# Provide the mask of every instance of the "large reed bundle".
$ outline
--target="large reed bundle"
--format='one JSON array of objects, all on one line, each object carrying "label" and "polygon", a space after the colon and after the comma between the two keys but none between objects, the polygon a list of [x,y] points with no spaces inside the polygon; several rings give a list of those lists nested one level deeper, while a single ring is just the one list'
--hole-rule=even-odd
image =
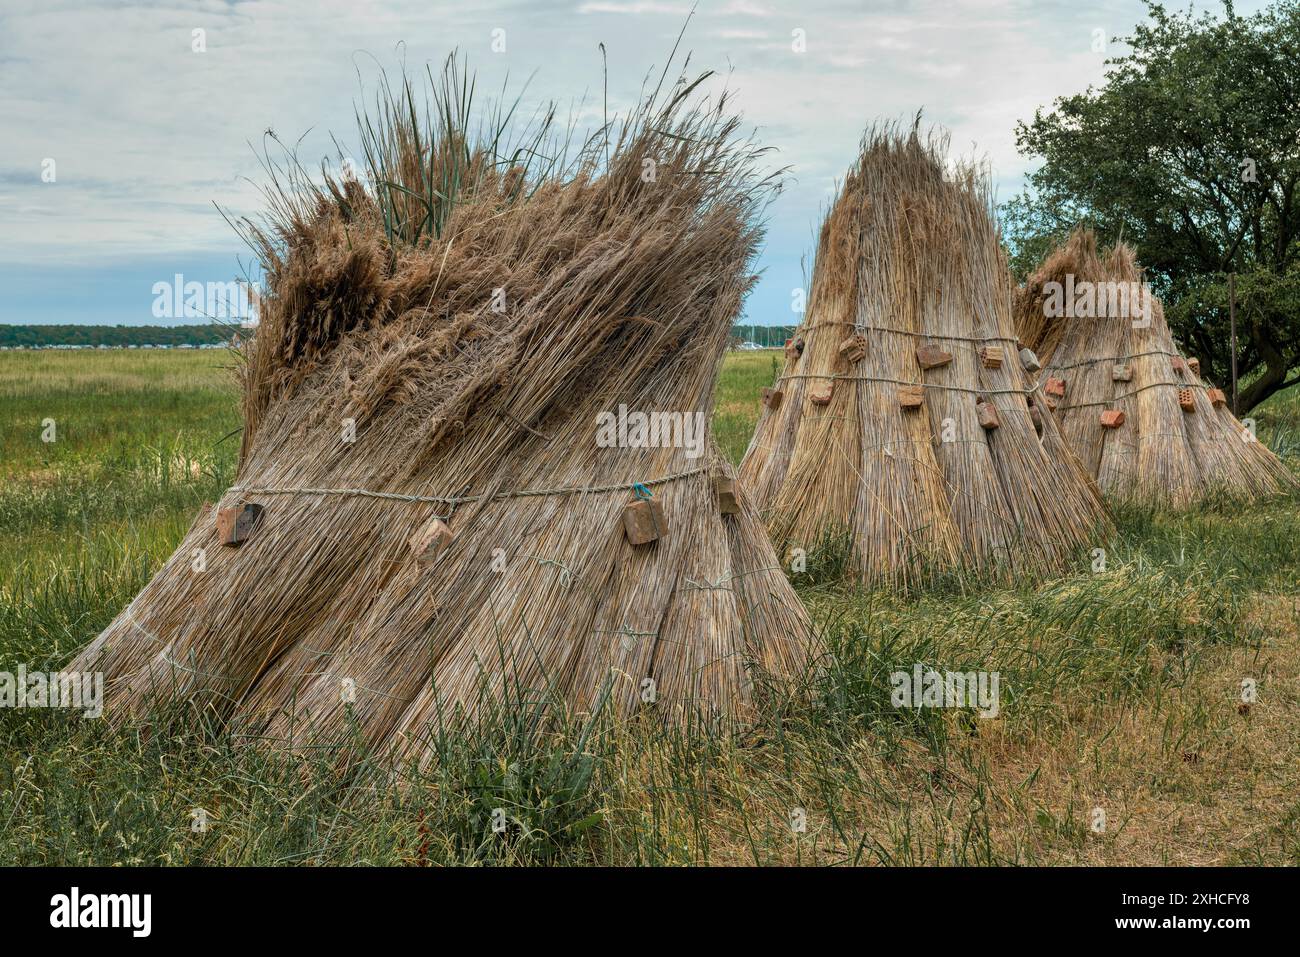
[{"label": "large reed bundle", "polygon": [[[738,138],[725,105],[697,101],[694,81],[648,101],[610,137],[596,136],[560,169],[555,142],[535,129],[512,151],[495,120],[477,140],[469,131],[467,84],[451,64],[422,120],[409,84],[361,123],[371,183],[342,178],[316,185],[294,168],[273,190],[269,225],[251,228],[269,287],[243,376],[245,428],[237,482],[220,504],[259,504],[266,509],[244,545],[222,547],[212,513],[201,514],[169,562],[72,667],[107,672],[107,707],[118,716],[146,709],[154,698],[181,699],[260,728],[276,741],[353,729],[379,749],[407,744],[433,722],[481,713],[488,702],[592,710],[604,699],[618,715],[654,709],[667,721],[748,710],[763,674],[790,675],[806,662],[807,619],[743,490],[735,504],[714,485],[732,476],[708,432],[714,386],[731,324],[753,279],[748,270],[761,234],[754,221],[769,185],[754,175],[757,148]],[[622,405],[639,412],[679,414],[702,429],[694,450],[684,432],[662,447],[604,447],[597,417]],[[636,546],[624,526],[625,507],[649,494],[663,509],[667,533]]]},{"label": "large reed bundle", "polygon": [[[1062,569],[1077,546],[1098,543],[1107,523],[1098,493],[1050,420],[1030,407],[1043,402],[1021,365],[1010,313],[1010,280],[988,203],[986,180],[974,167],[945,173],[944,143],[884,130],[870,132],[822,228],[805,319],[788,347],[785,366],[741,466],[741,476],[768,517],[778,547],[830,545],[836,538],[847,544],[851,573],[863,580],[905,584],[965,570],[1020,578]],[[949,353],[947,364],[922,363],[922,352]]]},{"label": "large reed bundle", "polygon": [[1016,319],[1021,338],[1044,357],[1041,381],[1056,380],[1065,389],[1054,410],[1064,435],[1109,498],[1180,507],[1209,498],[1253,499],[1298,487],[1294,475],[1233,416],[1224,393],[1202,380],[1197,362],[1180,354],[1173,340],[1159,299],[1149,292],[1132,248],[1119,243],[1103,256],[1090,229],[1078,229],[1051,255],[1016,293]]}]

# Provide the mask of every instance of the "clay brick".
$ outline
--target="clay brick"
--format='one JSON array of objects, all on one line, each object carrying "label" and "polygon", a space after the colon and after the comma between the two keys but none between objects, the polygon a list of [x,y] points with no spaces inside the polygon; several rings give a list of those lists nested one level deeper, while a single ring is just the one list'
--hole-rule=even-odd
[{"label": "clay brick", "polygon": [[1171,361],[1173,371],[1182,374],[1186,368],[1186,361],[1180,356],[1174,356]]},{"label": "clay brick", "polygon": [[931,344],[924,344],[916,348],[917,359],[922,369],[930,369],[945,366],[951,362],[953,357],[951,353],[946,352]]},{"label": "clay brick", "polygon": [[1207,396],[1214,407],[1222,407],[1226,406],[1226,395],[1223,390],[1216,388],[1208,389]]},{"label": "clay brick", "polygon": [[857,334],[841,342],[838,351],[840,356],[850,363],[857,363],[865,356],[867,344],[865,337]]},{"label": "clay brick", "polygon": [[416,561],[422,564],[432,563],[450,545],[453,535],[448,525],[439,518],[434,518],[408,541]]},{"label": "clay brick", "polygon": [[1051,396],[1059,399],[1064,398],[1066,389],[1066,384],[1064,380],[1056,377],[1049,377],[1044,386],[1044,391],[1047,396]]},{"label": "clay brick", "polygon": [[1188,412],[1195,412],[1195,406],[1193,390],[1189,388],[1183,388],[1178,390],[1178,398],[1179,404],[1183,411]]},{"label": "clay brick", "polygon": [[1200,363],[1198,358],[1188,358],[1186,361],[1187,366],[1191,371],[1199,376],[1200,370]]},{"label": "clay brick", "polygon": [[1106,410],[1101,413],[1100,421],[1102,426],[1109,429],[1113,429],[1121,427],[1125,420],[1125,415],[1123,411],[1119,410]]},{"label": "clay brick", "polygon": [[1130,382],[1132,379],[1132,371],[1131,366],[1125,363],[1115,364],[1112,369],[1112,380],[1120,382]]},{"label": "clay brick", "polygon": [[774,388],[764,388],[761,392],[762,401],[765,406],[774,411],[780,408],[783,397],[783,393],[780,389]]},{"label": "clay brick", "polygon": [[920,409],[923,404],[923,387],[919,385],[904,385],[899,387],[898,394],[898,400],[901,408],[907,410]]},{"label": "clay brick", "polygon": [[1029,416],[1037,434],[1041,436],[1043,429],[1043,423],[1041,411],[1036,405],[1030,404],[1028,408]]},{"label": "clay brick", "polygon": [[811,390],[810,394],[810,398],[813,403],[819,405],[828,405],[832,397],[834,389],[834,381],[816,387]]},{"label": "clay brick", "polygon": [[997,346],[986,345],[979,350],[979,354],[982,365],[986,368],[1000,368],[1004,358],[1003,347]]},{"label": "clay brick", "polygon": [[985,429],[990,431],[1000,427],[1000,421],[996,407],[989,400],[980,400],[976,407],[978,423]]},{"label": "clay brick", "polygon": [[251,503],[243,503],[236,506],[217,509],[217,527],[220,544],[228,546],[238,546],[250,538],[265,511],[262,505]]}]

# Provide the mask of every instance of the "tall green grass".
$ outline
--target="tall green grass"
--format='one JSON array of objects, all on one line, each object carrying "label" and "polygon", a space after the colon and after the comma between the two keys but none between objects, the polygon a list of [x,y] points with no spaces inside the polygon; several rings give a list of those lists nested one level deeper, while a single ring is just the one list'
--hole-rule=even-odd
[{"label": "tall green grass", "polygon": [[[423,771],[365,755],[354,774],[338,775],[338,752],[359,749],[353,739],[325,742],[302,759],[283,761],[201,716],[165,708],[148,724],[119,729],[63,712],[0,710],[0,864],[575,864],[658,865],[715,863],[984,864],[1083,862],[1147,839],[1140,795],[1229,811],[1243,786],[1270,793],[1289,780],[1285,758],[1267,764],[1269,747],[1283,754],[1300,721],[1286,719],[1264,739],[1236,702],[1238,672],[1251,674],[1272,697],[1266,716],[1300,713],[1300,694],[1279,676],[1296,639],[1259,610],[1282,613],[1300,591],[1300,504],[1285,499],[1246,510],[1211,506],[1174,515],[1148,510],[1124,510],[1101,572],[1084,555],[1070,576],[1040,585],[943,589],[906,598],[823,582],[798,586],[830,653],[796,690],[773,688],[757,720],[744,727],[666,731],[651,725],[616,726],[603,714],[562,716],[542,730],[536,702],[507,698],[476,726],[430,739],[439,758]],[[201,502],[215,498],[232,478],[237,420],[228,380],[207,354],[138,357],[122,354],[0,356],[0,390],[24,411],[4,426],[5,464],[0,473],[0,669],[59,666],[127,604],[176,546]],[[944,671],[997,671],[1001,681],[1000,715],[991,721],[965,709],[898,709],[890,702],[890,674],[918,663]],[[740,455],[757,411],[757,389],[771,380],[771,353],[729,357],[718,394],[718,432],[731,455]],[[1246,863],[1300,863],[1300,814],[1293,802],[1245,828],[1215,833],[1222,860]],[[1259,413],[1261,429],[1278,436],[1300,418],[1294,397],[1286,395]],[[50,413],[64,423],[68,445],[49,449],[31,439],[32,422]],[[1114,824],[1105,838],[1089,833],[1085,815],[1097,800],[1109,803]],[[41,363],[41,376],[24,385],[23,359]],[[1128,754],[1135,736],[1150,749],[1139,761]],[[1231,763],[1232,773],[1208,773],[1213,760]]]}]

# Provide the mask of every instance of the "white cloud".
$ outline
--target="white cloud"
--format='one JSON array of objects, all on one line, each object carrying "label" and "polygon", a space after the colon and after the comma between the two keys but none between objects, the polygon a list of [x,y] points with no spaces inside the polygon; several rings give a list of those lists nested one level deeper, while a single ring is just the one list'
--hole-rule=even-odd
[{"label": "white cloud", "polygon": [[646,14],[684,16],[690,12],[689,6],[651,2],[651,0],[631,0],[631,2],[591,2],[580,4],[577,12],[581,14],[616,14],[637,16]]},{"label": "white cloud", "polygon": [[719,14],[725,16],[742,16],[771,17],[773,14],[769,7],[747,0],[732,0]]},{"label": "white cloud", "polygon": [[[153,256],[185,250],[242,251],[212,202],[244,215],[259,211],[262,174],[254,151],[268,127],[292,144],[302,135],[301,158],[312,167],[333,150],[330,131],[355,150],[353,103],[359,98],[358,71],[371,94],[379,61],[393,76],[402,59],[419,73],[458,46],[479,74],[479,95],[499,91],[509,75],[512,94],[534,73],[523,109],[553,97],[589,125],[601,115],[604,80],[598,42],[608,50],[610,109],[633,104],[647,75],[655,80],[692,6],[663,0],[590,0],[564,10],[503,0],[473,4],[424,0],[203,0],[190,9],[144,0],[109,8],[85,0],[9,3],[0,42],[0,177],[6,224],[0,235],[0,262],[47,262],[108,256]],[[1090,52],[1093,28],[1121,37],[1145,14],[1140,0],[1114,0],[1085,12],[1064,1],[1043,6],[970,0],[957,9],[940,0],[897,0],[878,13],[850,0],[702,0],[682,42],[694,69],[717,69],[763,142],[778,148],[774,165],[791,165],[796,179],[772,208],[768,257],[795,257],[808,248],[829,191],[854,158],[863,128],[877,119],[908,118],[923,106],[927,120],[948,126],[963,153],[988,156],[1005,194],[1017,189],[1027,161],[1014,150],[1014,123],[1056,98],[1101,80],[1104,56]],[[57,159],[57,183],[40,182],[42,158]],[[794,28],[807,31],[807,53],[794,53],[789,42]],[[191,30],[206,29],[207,53],[191,53]],[[505,30],[506,53],[492,53],[493,30]]]}]

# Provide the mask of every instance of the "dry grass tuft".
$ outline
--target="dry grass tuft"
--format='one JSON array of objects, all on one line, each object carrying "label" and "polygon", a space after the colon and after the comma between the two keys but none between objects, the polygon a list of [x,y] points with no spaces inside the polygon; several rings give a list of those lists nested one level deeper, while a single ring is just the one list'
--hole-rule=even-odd
[{"label": "dry grass tuft", "polygon": [[[426,733],[510,701],[525,710],[651,714],[668,723],[749,712],[767,676],[800,673],[808,651],[807,618],[743,492],[740,514],[721,515],[711,479],[732,473],[706,433],[702,459],[683,447],[604,448],[596,442],[597,415],[618,408],[696,416],[706,430],[727,335],[752,280],[749,270],[760,235],[755,221],[771,185],[753,173],[759,150],[739,138],[725,102],[703,102],[684,78],[563,161],[548,116],[509,145],[508,114],[471,133],[469,83],[452,62],[422,108],[409,81],[360,119],[370,181],[308,178],[294,162],[276,172],[267,222],[245,226],[266,270],[268,288],[243,370],[244,436],[236,487],[220,503],[253,502],[267,510],[252,539],[237,549],[219,546],[212,512],[201,513],[170,561],[71,667],[107,672],[107,708],[118,717],[177,699],[289,747],[351,734],[363,750],[427,750]],[[669,534],[647,547],[627,543],[621,516],[635,482],[647,482],[667,512]],[[452,542],[432,563],[417,562],[407,542],[437,515],[450,522]],[[344,495],[243,492],[306,488],[357,489],[401,495],[477,498],[457,506]],[[513,492],[538,488],[574,490],[522,498]],[[346,419],[355,419],[355,443],[341,440]],[[645,703],[647,678],[655,683],[655,704]]]},{"label": "dry grass tuft", "polygon": [[[1272,452],[1238,421],[1176,347],[1158,298],[1147,294],[1145,314],[1132,306],[1131,290],[1146,288],[1132,248],[1120,243],[1102,255],[1090,230],[1080,229],[1054,251],[1016,294],[1016,319],[1021,338],[1039,353],[1044,366],[1039,379],[1054,378],[1065,382],[1065,395],[1054,412],[1063,434],[1108,498],[1179,508],[1203,501],[1250,500],[1295,490],[1300,483]],[[1052,316],[1050,283],[1068,297],[1072,288],[1095,296],[1095,303],[1082,309],[1090,315]],[[1107,411],[1123,412],[1122,425],[1104,428],[1100,416]],[[1180,393],[1191,400],[1191,409],[1180,406]]]},{"label": "dry grass tuft", "polygon": [[[1020,365],[1010,311],[1010,280],[989,207],[986,180],[974,167],[946,171],[945,142],[884,128],[870,132],[821,230],[807,314],[786,357],[780,405],[764,412],[740,473],[766,514],[779,550],[840,541],[847,572],[862,580],[903,585],[970,573],[1017,579],[1061,572],[1080,545],[1098,543],[1108,524],[1095,488],[1046,415],[1040,439],[1030,406],[1045,403]],[[948,364],[923,369],[916,351],[926,345],[952,354]],[[900,393],[907,385],[923,387],[920,409],[901,408]],[[855,333],[865,338],[865,354],[858,360],[840,348]],[[979,401],[994,408],[1000,425],[992,431],[980,425]],[[981,361],[981,348],[1002,348],[1001,365]],[[829,403],[818,401],[832,385]]]}]

